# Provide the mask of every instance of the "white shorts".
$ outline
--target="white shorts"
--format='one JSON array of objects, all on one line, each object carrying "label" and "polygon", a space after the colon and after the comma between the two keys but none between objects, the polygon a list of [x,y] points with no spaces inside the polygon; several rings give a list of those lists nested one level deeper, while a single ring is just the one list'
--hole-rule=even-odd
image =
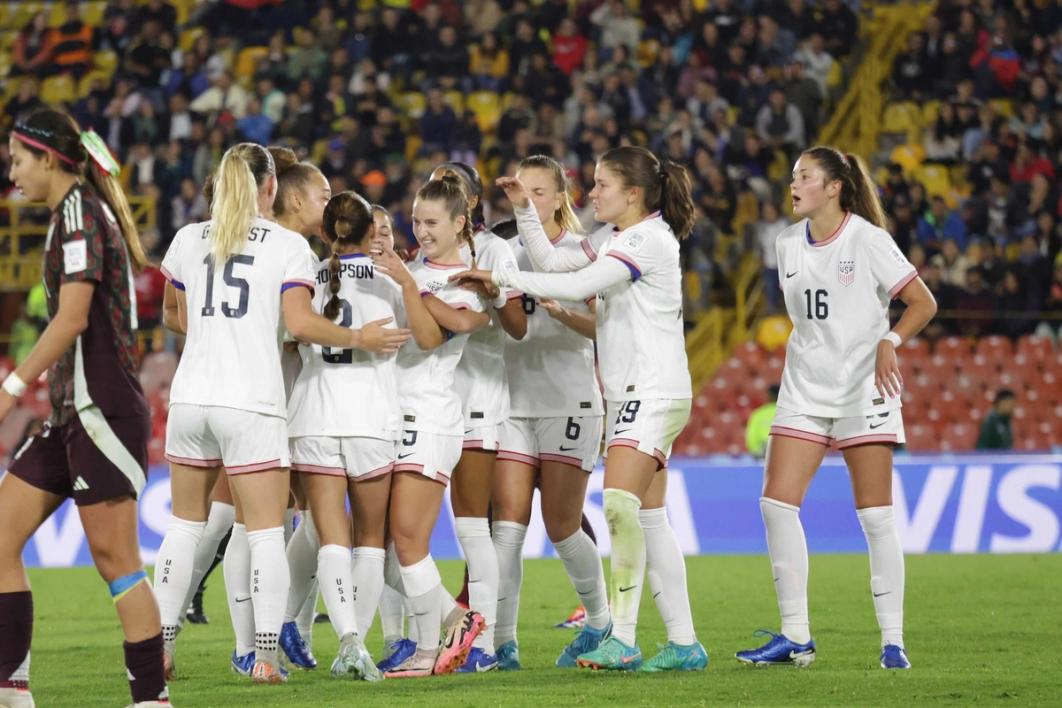
[{"label": "white shorts", "polygon": [[453,472],[460,459],[462,451],[462,437],[458,435],[450,435],[423,431],[409,430],[403,432],[396,449],[394,472],[415,472],[447,485]]},{"label": "white shorts", "polygon": [[495,451],[499,449],[499,445],[500,425],[483,425],[465,429],[464,433],[463,444],[463,449],[477,449],[489,451]]},{"label": "white shorts", "polygon": [[396,450],[396,441],[370,437],[301,436],[290,439],[292,471],[297,473],[339,476],[361,481],[390,473],[394,465]]},{"label": "white shorts", "polygon": [[501,424],[501,445],[496,459],[520,462],[538,468],[543,461],[559,462],[570,465],[588,472],[592,471],[600,455],[603,426],[602,415],[589,416],[536,418],[512,418]]},{"label": "white shorts", "polygon": [[644,400],[607,401],[605,419],[608,425],[606,429],[606,451],[613,446],[622,446],[634,448],[657,459],[661,467],[665,466],[670,456],[673,442],[686,426],[690,416],[692,399],[646,399]]},{"label": "white shorts", "polygon": [[880,414],[839,418],[831,418],[803,415],[787,409],[778,408],[770,431],[771,435],[790,437],[819,443],[827,446],[834,445],[839,449],[870,443],[883,443],[902,444],[906,442],[901,410],[897,409]]},{"label": "white shorts", "polygon": [[190,404],[172,404],[169,410],[165,450],[165,458],[172,463],[196,467],[213,467],[224,466],[228,474],[234,475],[290,467],[290,462],[287,435],[287,422],[286,418],[219,406],[205,406]]}]

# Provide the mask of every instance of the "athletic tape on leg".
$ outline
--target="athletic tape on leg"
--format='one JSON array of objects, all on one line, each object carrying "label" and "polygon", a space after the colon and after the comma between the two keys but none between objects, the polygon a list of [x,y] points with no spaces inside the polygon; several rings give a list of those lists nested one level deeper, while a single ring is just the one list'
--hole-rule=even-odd
[{"label": "athletic tape on leg", "polygon": [[146,581],[148,576],[145,570],[141,569],[108,583],[108,587],[112,596],[113,602],[117,603],[141,581]]}]

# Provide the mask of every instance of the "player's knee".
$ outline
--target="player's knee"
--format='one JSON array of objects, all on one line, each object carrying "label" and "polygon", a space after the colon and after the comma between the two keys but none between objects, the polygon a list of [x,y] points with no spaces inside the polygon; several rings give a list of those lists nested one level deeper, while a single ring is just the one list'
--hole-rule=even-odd
[{"label": "player's knee", "polygon": [[581,528],[581,517],[577,515],[574,519],[561,514],[547,513],[543,513],[543,519],[548,537],[553,544],[569,538]]},{"label": "player's knee", "polygon": [[605,490],[603,494],[604,500],[603,504],[605,516],[610,528],[613,529],[631,522],[637,525],[638,521],[637,513],[641,505],[640,499],[635,495],[625,490],[610,488]]}]

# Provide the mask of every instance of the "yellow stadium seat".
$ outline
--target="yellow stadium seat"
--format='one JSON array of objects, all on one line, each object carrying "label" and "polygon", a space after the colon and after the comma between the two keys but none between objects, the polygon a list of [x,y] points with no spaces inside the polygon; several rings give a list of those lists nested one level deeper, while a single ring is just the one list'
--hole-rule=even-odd
[{"label": "yellow stadium seat", "polygon": [[908,102],[889,103],[883,114],[881,130],[886,133],[914,133],[920,129],[919,114],[916,104]]},{"label": "yellow stadium seat", "polygon": [[119,62],[118,54],[112,51],[99,51],[94,53],[94,64],[97,69],[113,74],[117,67]]},{"label": "yellow stadium seat", "polygon": [[1009,99],[1001,98],[999,99],[993,99],[989,101],[990,104],[999,115],[1009,118],[1015,115],[1014,103]]},{"label": "yellow stadium seat", "polygon": [[496,93],[488,91],[479,91],[469,95],[467,99],[467,107],[475,113],[480,129],[484,132],[488,132],[494,128],[501,114],[500,102]]},{"label": "yellow stadium seat", "polygon": [[400,94],[397,102],[400,109],[408,118],[416,120],[420,118],[424,113],[426,106],[426,99],[423,93],[416,91],[410,91]]},{"label": "yellow stadium seat", "polygon": [[77,96],[82,99],[89,94],[92,90],[93,81],[101,80],[105,86],[109,83],[113,72],[109,72],[97,69],[87,73],[79,80],[77,90]]},{"label": "yellow stadium seat", "polygon": [[890,161],[901,165],[906,174],[911,174],[921,165],[925,158],[925,150],[921,143],[908,143],[895,147],[890,154]]},{"label": "yellow stadium seat", "polygon": [[244,47],[239,53],[236,60],[234,74],[237,81],[249,80],[253,78],[259,61],[269,53],[268,47],[260,46]]},{"label": "yellow stadium seat", "polygon": [[76,87],[72,78],[66,75],[60,75],[45,79],[41,86],[40,95],[41,100],[46,104],[57,105],[55,104],[66,103],[76,100]]},{"label": "yellow stadium seat", "polygon": [[413,163],[422,145],[422,140],[418,135],[412,134],[407,137],[406,144],[406,151],[405,155],[408,162]]},{"label": "yellow stadium seat", "polygon": [[921,110],[921,117],[923,126],[929,127],[935,125],[939,113],[940,101],[936,100],[930,100],[923,104]]},{"label": "yellow stadium seat", "polygon": [[87,24],[94,27],[98,27],[102,24],[107,3],[99,1],[83,3],[80,7],[81,18]]},{"label": "yellow stadium seat", "polygon": [[449,90],[444,95],[445,101],[454,111],[459,118],[463,113],[465,109],[465,102],[464,95],[461,91],[455,90]]},{"label": "yellow stadium seat", "polygon": [[181,50],[186,51],[191,50],[198,38],[206,32],[202,27],[193,27],[180,33],[178,39],[178,45]]},{"label": "yellow stadium seat", "polygon": [[840,62],[835,61],[830,68],[827,75],[827,87],[833,89],[837,87],[841,84],[843,77],[843,72]]},{"label": "yellow stadium seat", "polygon": [[914,171],[915,178],[924,186],[928,194],[932,196],[938,196],[947,197],[952,190],[952,186],[947,168],[940,165],[929,164],[921,166]]}]

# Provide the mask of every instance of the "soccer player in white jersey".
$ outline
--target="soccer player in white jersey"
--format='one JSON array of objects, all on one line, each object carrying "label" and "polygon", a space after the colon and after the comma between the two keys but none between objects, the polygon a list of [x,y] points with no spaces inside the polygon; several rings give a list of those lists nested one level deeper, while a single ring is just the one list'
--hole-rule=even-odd
[{"label": "soccer player in white jersey", "polygon": [[[405,348],[398,358],[398,385],[403,425],[392,481],[389,525],[399,572],[385,570],[387,582],[407,596],[414,610],[418,648],[402,662],[384,673],[388,678],[415,678],[451,672],[463,665],[485,623],[481,613],[461,610],[445,589],[429,548],[430,536],[439,513],[445,488],[461,455],[464,425],[461,401],[454,388],[454,374],[469,334],[489,324],[482,296],[448,281],[448,276],[466,269],[461,245],[471,245],[471,221],[466,193],[457,178],[448,174],[441,179],[427,182],[416,194],[413,211],[414,231],[423,255],[409,270],[392,250],[373,255],[378,270],[390,275],[401,287],[406,318],[416,335],[414,344]],[[440,623],[446,621],[447,635],[440,648]],[[430,338],[420,334],[434,320]]]},{"label": "soccer player in white jersey", "polygon": [[[506,341],[506,360],[510,397],[510,418],[503,424],[492,498],[493,536],[500,569],[497,644],[498,665],[504,670],[520,669],[516,630],[522,578],[522,555],[536,482],[540,488],[542,513],[546,529],[586,610],[587,622],[594,632],[582,633],[557,658],[557,666],[573,666],[582,649],[579,642],[607,630],[611,620],[601,559],[597,547],[580,526],[588,479],[600,454],[604,409],[595,371],[593,341],[595,333],[594,296],[584,301],[557,303],[524,295],[522,302],[528,321],[528,333],[524,341]],[[579,244],[583,239],[569,198],[567,180],[560,164],[548,156],[536,155],[521,161],[516,177],[524,184],[543,230],[554,245]],[[523,242],[516,242],[517,266],[523,270],[535,270]]]},{"label": "soccer player in white jersey", "polygon": [[[330,619],[340,640],[340,651],[331,669],[334,677],[353,675],[373,680],[382,677],[360,639],[370,625],[384,582],[385,530],[396,444],[402,424],[395,372],[395,358],[316,346],[302,348],[302,369],[296,381],[289,405],[289,433],[291,437],[292,470],[301,476],[320,542],[317,573]],[[370,204],[351,191],[334,196],[324,211],[323,235],[332,248],[332,256],[318,268],[314,309],[344,327],[359,327],[368,322],[391,322],[403,312],[402,291],[393,280],[377,273],[370,256],[375,228]],[[356,523],[359,552],[352,572],[352,526],[345,506],[348,496]],[[424,337],[439,330],[430,320]]]},{"label": "soccer player in white jersey", "polygon": [[[892,498],[893,446],[904,442],[900,395],[902,385],[895,349],[921,331],[937,311],[934,298],[887,231],[876,188],[861,160],[830,147],[816,147],[802,153],[792,172],[792,212],[802,219],[781,233],[776,245],[784,298],[794,329],[789,339],[777,411],[767,449],[763,495],[760,499],[781,619],[781,631],[762,647],[737,653],[737,659],[753,664],[810,664],[815,656],[807,605],[808,554],[798,509],[829,445],[840,448],[850,472],[857,514],[868,543],[873,601],[881,632],[881,667],[891,669],[909,669],[902,633],[904,582],[904,558],[893,515]],[[889,304],[897,296],[908,306],[894,328],[889,328]]]},{"label": "soccer player in white jersey", "polygon": [[254,609],[256,657],[251,679],[261,683],[278,683],[285,680],[277,659],[277,644],[290,582],[284,550],[283,514],[289,494],[286,404],[280,366],[281,324],[298,339],[336,347],[353,347],[376,351],[394,351],[409,338],[408,331],[369,326],[355,331],[333,324],[311,310],[311,293],[314,286],[314,259],[305,238],[259,216],[270,212],[276,193],[275,167],[270,153],[258,145],[243,142],[227,150],[217,170],[211,221],[187,226],[178,231],[163,261],[163,272],[178,291],[178,309],[188,339],[171,388],[166,457],[170,461],[174,514],[158,554],[155,584],[161,610],[167,667],[173,669],[173,641],[191,577],[196,547],[206,524],[209,492],[219,471],[226,470],[236,505],[236,532],[248,534],[252,586],[248,595]]},{"label": "soccer player in white jersey", "polygon": [[[489,304],[490,324],[471,335],[465,347],[455,375],[456,390],[462,401],[465,421],[463,451],[451,481],[450,495],[456,535],[466,560],[468,577],[468,606],[483,615],[487,624],[459,672],[484,672],[496,668],[494,633],[497,614],[499,572],[488,519],[500,427],[509,416],[509,395],[504,353],[508,338],[521,339],[527,332],[527,318],[518,291],[497,288],[496,295]],[[486,269],[505,269],[516,262],[509,244],[484,226],[481,202],[483,187],[479,174],[473,167],[461,162],[450,162],[437,167],[432,174],[432,180],[450,174],[460,180],[468,197],[472,221],[475,264]]]},{"label": "soccer player in white jersey", "polygon": [[610,590],[611,628],[601,632],[585,626],[587,651],[577,658],[577,665],[600,669],[634,670],[643,667],[642,655],[636,641],[636,625],[648,552],[650,581],[670,637],[664,649],[644,665],[647,671],[704,669],[708,657],[695,637],[686,589],[684,560],[664,508],[668,456],[673,442],[688,420],[691,404],[691,386],[684,346],[679,240],[692,228],[693,210],[688,173],[676,163],[662,162],[644,148],[622,147],[605,152],[595,168],[595,186],[590,195],[598,221],[615,224],[614,233],[597,248],[588,238],[576,249],[553,248],[521,183],[513,177],[497,180],[513,203],[518,222],[525,225],[525,244],[536,268],[579,271],[563,273],[533,273],[516,270],[457,274],[456,279],[489,279],[501,286],[514,287],[529,295],[576,301],[597,295],[597,344],[606,405],[606,458],[604,508],[612,543]]}]

